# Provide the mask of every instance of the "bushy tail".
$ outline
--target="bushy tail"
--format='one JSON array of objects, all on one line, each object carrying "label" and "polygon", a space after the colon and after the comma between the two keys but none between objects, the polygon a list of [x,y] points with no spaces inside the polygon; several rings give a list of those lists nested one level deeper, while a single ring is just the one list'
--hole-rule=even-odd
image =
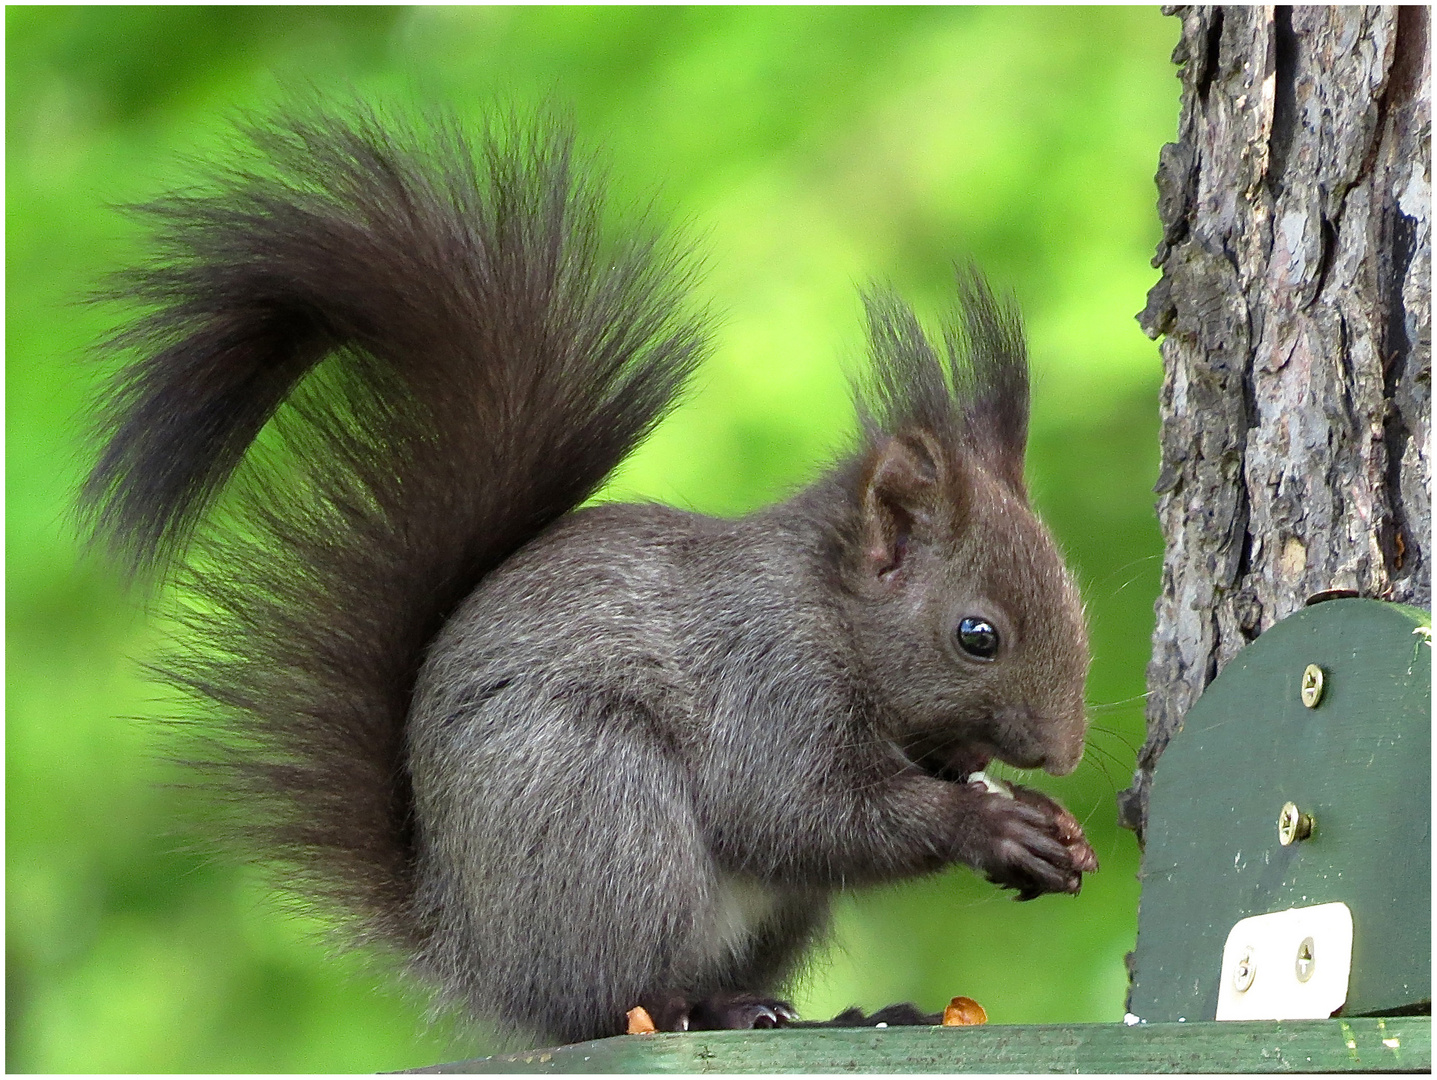
[{"label": "bushy tail", "polygon": [[[198,600],[184,652],[166,666],[166,676],[203,699],[228,792],[257,808],[264,842],[312,890],[339,901],[359,918],[359,930],[415,944],[425,933],[406,918],[412,883],[411,803],[401,734],[422,652],[454,607],[483,577],[547,525],[589,496],[666,411],[699,358],[706,337],[699,317],[684,313],[685,258],[651,229],[610,244],[602,240],[600,190],[574,163],[570,136],[554,128],[492,130],[471,144],[449,120],[419,130],[325,110],[245,128],[251,152],[204,188],[138,208],[155,222],[155,258],[123,278],[116,292],[147,307],[111,344],[129,357],[98,410],[103,448],[81,498],[92,531],[135,573],[149,575],[173,565]],[[268,454],[246,453],[270,420],[279,440]],[[236,514],[237,527],[215,528],[215,502]]]}]

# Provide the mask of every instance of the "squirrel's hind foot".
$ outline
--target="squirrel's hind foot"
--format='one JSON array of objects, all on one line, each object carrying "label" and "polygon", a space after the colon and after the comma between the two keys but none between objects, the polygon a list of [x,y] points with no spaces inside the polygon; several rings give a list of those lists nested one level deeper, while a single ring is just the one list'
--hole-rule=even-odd
[{"label": "squirrel's hind foot", "polygon": [[743,993],[716,994],[696,1001],[676,996],[645,1006],[658,1031],[714,1030],[746,1030],[786,1026],[799,1018],[796,1011],[789,1002]]}]

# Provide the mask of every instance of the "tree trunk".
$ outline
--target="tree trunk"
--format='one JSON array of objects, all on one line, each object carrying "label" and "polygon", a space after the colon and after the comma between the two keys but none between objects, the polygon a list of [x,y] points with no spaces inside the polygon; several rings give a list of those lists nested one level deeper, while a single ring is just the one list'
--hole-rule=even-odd
[{"label": "tree trunk", "polygon": [[1166,545],[1152,659],[1148,671],[1148,734],[1131,787],[1119,797],[1121,822],[1143,837],[1152,768],[1193,701],[1237,650],[1316,595],[1333,590],[1430,607],[1430,72],[1426,7],[1175,7],[1184,29],[1173,60],[1183,68],[1179,140],[1162,148],[1156,181],[1164,234],[1153,263],[1164,271],[1138,321],[1161,345],[1164,369],[1158,511]]}]

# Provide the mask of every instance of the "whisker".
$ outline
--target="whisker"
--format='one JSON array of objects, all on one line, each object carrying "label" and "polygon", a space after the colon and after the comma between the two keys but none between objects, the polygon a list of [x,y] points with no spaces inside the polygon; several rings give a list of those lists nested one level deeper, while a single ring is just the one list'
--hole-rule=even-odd
[{"label": "whisker", "polygon": [[1131,761],[1126,760],[1104,747],[1090,742],[1085,748],[1085,752],[1089,750],[1100,755],[1117,766],[1127,770],[1132,768],[1136,760],[1136,755],[1134,754]]},{"label": "whisker", "polygon": [[1095,766],[1102,774],[1111,792],[1115,798],[1119,789],[1119,785],[1108,768],[1109,761],[1114,767],[1122,770],[1125,775],[1131,772],[1131,767],[1100,748],[1090,746],[1099,756],[1089,756],[1085,753],[1083,763]]},{"label": "whisker", "polygon": [[[1163,553],[1159,552],[1134,559],[1123,565],[1112,570],[1100,580],[1092,583],[1085,595],[1099,595],[1113,578],[1135,567],[1155,561],[1160,561],[1163,557]],[[1106,595],[1110,597],[1115,596],[1141,578],[1143,574],[1135,574],[1116,589]]]},{"label": "whisker", "polygon": [[1085,706],[1089,712],[1108,710],[1126,706],[1145,701],[1150,695],[1150,691],[1112,702],[1090,703]]},{"label": "whisker", "polygon": [[1116,739],[1124,746],[1136,760],[1138,750],[1124,734],[1118,730],[1094,725],[1090,730],[1089,735],[1101,735]]}]

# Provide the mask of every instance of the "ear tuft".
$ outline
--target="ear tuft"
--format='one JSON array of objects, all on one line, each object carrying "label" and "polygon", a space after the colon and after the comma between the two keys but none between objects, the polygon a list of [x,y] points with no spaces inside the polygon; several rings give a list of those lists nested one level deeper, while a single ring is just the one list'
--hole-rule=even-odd
[{"label": "ear tuft", "polygon": [[944,449],[940,458],[955,461],[975,458],[1021,495],[1029,408],[1028,367],[1020,320],[1012,303],[996,299],[976,268],[958,268],[957,302],[945,325],[943,357],[928,338],[911,308],[887,288],[873,288],[864,295],[872,360],[866,375],[856,386],[856,401],[866,437],[872,447],[883,437],[916,430],[924,431]]},{"label": "ear tuft", "polygon": [[959,267],[957,321],[950,320],[944,336],[956,390],[964,412],[964,429],[989,466],[1021,494],[1024,490],[1024,468],[1029,412],[1029,371],[1021,322],[1012,304],[998,301],[975,266]]}]

